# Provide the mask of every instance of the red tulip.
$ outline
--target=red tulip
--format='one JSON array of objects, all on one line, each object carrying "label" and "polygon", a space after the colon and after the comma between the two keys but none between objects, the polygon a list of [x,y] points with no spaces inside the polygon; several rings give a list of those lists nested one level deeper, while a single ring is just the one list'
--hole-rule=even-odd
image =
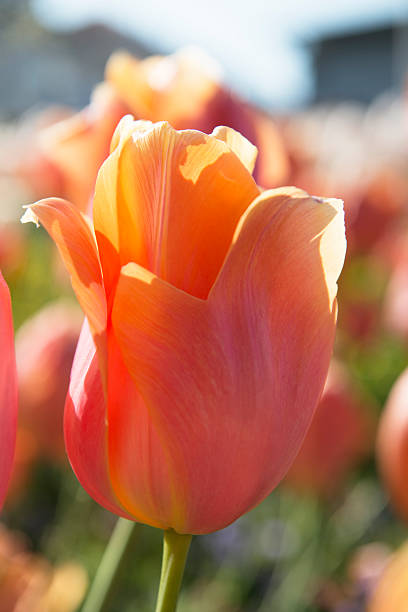
[{"label": "red tulip", "polygon": [[121,121],[112,141],[112,153],[99,171],[93,210],[93,223],[66,201],[51,199],[32,205],[26,220],[39,219],[58,245],[90,325],[83,328],[73,366],[65,416],[66,445],[70,461],[81,483],[98,502],[119,515],[181,533],[206,533],[226,526],[266,497],[286,473],[306,433],[326,378],[335,331],[337,279],[343,264],[345,249],[343,210],[338,200],[320,200],[292,187],[261,192],[251,176],[257,150],[239,134],[227,128],[218,128],[209,136],[194,130],[176,131],[166,123],[134,122],[128,117]]},{"label": "red tulip", "polygon": [[0,272],[0,348],[1,352],[0,367],[0,430],[1,434],[0,455],[0,509],[3,504],[10,476],[14,453],[16,433],[17,405],[17,392],[16,369],[13,335],[13,330],[11,306],[9,291]]},{"label": "red tulip", "polygon": [[377,443],[377,457],[380,471],[394,507],[405,521],[408,521],[408,490],[407,486],[408,464],[408,369],[406,369],[398,379],[392,389],[379,424]]}]

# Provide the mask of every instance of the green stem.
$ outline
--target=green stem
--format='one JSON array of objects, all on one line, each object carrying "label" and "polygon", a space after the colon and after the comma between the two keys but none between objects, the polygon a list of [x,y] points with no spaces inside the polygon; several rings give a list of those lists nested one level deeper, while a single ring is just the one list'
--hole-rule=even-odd
[{"label": "green stem", "polygon": [[162,565],[160,583],[156,607],[156,612],[175,612],[177,605],[178,595],[182,580],[185,564],[191,541],[192,536],[179,534],[172,530],[164,531],[163,552]]},{"label": "green stem", "polygon": [[121,574],[121,570],[132,540],[132,536],[134,532],[136,523],[122,518],[119,518],[116,524],[97,571],[97,572],[82,608],[82,612],[103,612],[108,604],[110,596],[114,589],[117,581]]}]

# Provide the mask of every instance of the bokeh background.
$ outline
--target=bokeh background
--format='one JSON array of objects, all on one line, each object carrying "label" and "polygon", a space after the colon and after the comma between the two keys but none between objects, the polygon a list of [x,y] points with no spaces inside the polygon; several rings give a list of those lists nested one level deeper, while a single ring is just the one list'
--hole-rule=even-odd
[{"label": "bokeh background", "polygon": [[[241,129],[259,145],[258,180],[266,187],[294,184],[316,195],[344,198],[349,249],[339,288],[339,323],[334,357],[325,390],[303,448],[283,483],[257,508],[221,532],[193,539],[179,612],[404,612],[408,606],[408,554],[406,549],[408,504],[402,493],[407,482],[403,451],[395,459],[397,475],[390,486],[388,460],[399,441],[385,432],[378,452],[378,423],[390,405],[389,392],[408,364],[408,11],[406,0],[342,0],[334,3],[311,0],[278,2],[230,0],[196,3],[186,0],[114,1],[0,0],[0,266],[12,292],[20,393],[20,413],[15,468],[0,527],[0,612],[73,612],[79,609],[117,519],[88,498],[71,472],[62,444],[62,412],[71,364],[82,318],[53,245],[42,229],[19,224],[23,205],[50,194],[77,199],[85,209],[93,188],[93,167],[107,151],[109,130],[124,112],[150,113],[149,119],[172,119],[182,127],[193,115],[181,116],[164,105],[160,92],[173,91],[177,109],[184,108],[188,90],[203,85],[206,93],[197,97],[193,127],[226,124]],[[137,529],[120,578],[106,611],[153,610],[160,568],[161,533],[141,524]],[[151,55],[169,55],[188,45],[185,89],[176,87],[179,59],[163,60],[154,74],[146,68],[145,77],[153,103],[142,106],[138,85],[126,80],[126,95],[104,65],[118,48],[142,60]],[[400,431],[408,428],[408,416],[400,421]],[[100,149],[94,160],[95,137]]]}]

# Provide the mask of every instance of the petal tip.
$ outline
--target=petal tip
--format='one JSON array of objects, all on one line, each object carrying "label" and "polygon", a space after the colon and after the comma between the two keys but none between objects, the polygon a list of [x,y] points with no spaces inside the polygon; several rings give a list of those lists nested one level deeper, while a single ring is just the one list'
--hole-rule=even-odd
[{"label": "petal tip", "polygon": [[38,216],[35,213],[32,207],[34,205],[30,204],[32,205],[26,205],[22,207],[26,210],[25,211],[21,217],[19,221],[23,224],[28,223],[33,223],[36,225],[37,229],[40,225]]},{"label": "petal tip", "polygon": [[127,114],[122,117],[118,124],[112,137],[110,148],[110,153],[124,145],[126,141],[137,138],[143,135],[157,124],[153,124],[151,121],[145,120],[136,120],[132,114]]},{"label": "petal tip", "polygon": [[343,200],[334,198],[326,198],[322,201],[327,205],[329,205],[335,209],[336,213],[330,221],[321,239],[320,246],[320,251],[322,259],[325,263],[324,267],[329,298],[333,308],[336,308],[335,301],[338,287],[337,282],[344,264],[347,246],[344,213]]},{"label": "petal tip", "polygon": [[233,153],[235,153],[240,160],[251,174],[253,172],[258,153],[257,147],[241,134],[232,128],[224,126],[216,126],[210,136],[214,137],[226,143]]}]

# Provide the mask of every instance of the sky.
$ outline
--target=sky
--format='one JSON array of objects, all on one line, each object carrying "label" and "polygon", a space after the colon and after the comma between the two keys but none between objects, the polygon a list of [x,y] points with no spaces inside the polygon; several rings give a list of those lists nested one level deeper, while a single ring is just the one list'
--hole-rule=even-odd
[{"label": "sky", "polygon": [[310,57],[305,47],[306,42],[334,32],[344,32],[402,21],[408,22],[408,0],[257,0],[208,0],[201,2],[189,0],[72,0],[32,0],[35,15],[46,25],[62,29],[82,26],[93,21],[106,23],[141,40],[161,53],[170,53],[185,45],[196,45],[202,48],[222,65],[226,82],[246,97],[275,110],[291,108],[306,102],[313,92]]}]

